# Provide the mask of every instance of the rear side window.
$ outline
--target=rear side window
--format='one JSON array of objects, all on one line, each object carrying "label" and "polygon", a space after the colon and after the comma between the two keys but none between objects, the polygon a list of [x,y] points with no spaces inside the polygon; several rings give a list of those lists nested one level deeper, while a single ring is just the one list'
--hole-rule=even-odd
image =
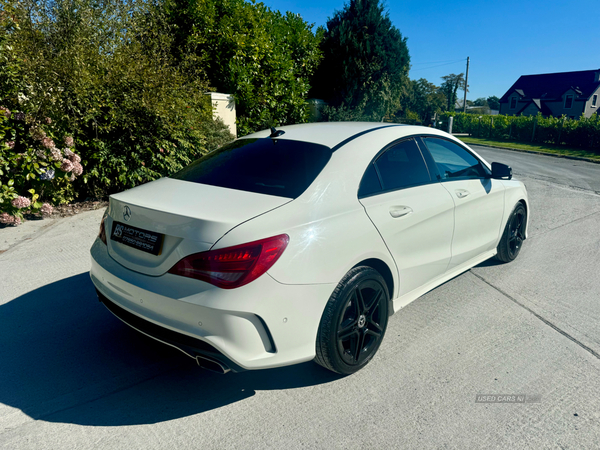
[{"label": "rear side window", "polygon": [[289,198],[295,198],[302,194],[315,179],[330,159],[332,152],[330,148],[322,145],[290,140],[266,138],[262,139],[244,139],[238,140],[206,155],[172,176],[172,178],[209,185]]},{"label": "rear side window", "polygon": [[440,174],[440,181],[470,178],[482,178],[486,176],[487,172],[480,161],[465,149],[454,143],[443,139],[424,137],[423,139],[436,164],[438,170]]},{"label": "rear side window", "polygon": [[360,198],[372,195],[377,193],[381,191],[382,189],[379,177],[375,168],[374,164],[370,164],[364,174],[360,185],[358,193],[358,197]]},{"label": "rear side window", "polygon": [[376,160],[375,165],[380,176],[384,191],[392,190],[424,184],[429,183],[430,179],[428,170],[422,155],[416,143],[412,138],[401,142],[388,149]]}]

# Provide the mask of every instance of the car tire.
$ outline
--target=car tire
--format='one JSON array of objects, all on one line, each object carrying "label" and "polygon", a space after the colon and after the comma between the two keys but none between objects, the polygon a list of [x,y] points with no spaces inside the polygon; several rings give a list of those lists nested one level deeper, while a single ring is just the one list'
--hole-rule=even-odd
[{"label": "car tire", "polygon": [[496,258],[501,261],[507,263],[513,261],[518,255],[522,247],[522,244],[525,238],[525,230],[527,219],[527,213],[523,203],[517,203],[508,220],[501,239],[498,245]]},{"label": "car tire", "polygon": [[315,362],[328,369],[343,375],[348,375],[356,372],[362,368],[370,361],[377,351],[385,334],[388,320],[389,295],[386,283],[380,273],[368,266],[358,266],[349,271],[340,282],[332,294],[325,308],[318,330],[316,345],[316,355]]}]

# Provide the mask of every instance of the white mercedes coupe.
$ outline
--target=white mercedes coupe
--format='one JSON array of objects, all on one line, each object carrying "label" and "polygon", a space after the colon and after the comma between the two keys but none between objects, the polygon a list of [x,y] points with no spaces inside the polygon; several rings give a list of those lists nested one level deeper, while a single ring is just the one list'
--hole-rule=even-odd
[{"label": "white mercedes coupe", "polygon": [[489,164],[462,142],[436,129],[395,124],[346,122],[296,125],[262,131],[239,139],[203,157],[175,174],[112,196],[91,251],[92,260],[91,277],[101,302],[122,321],[152,338],[175,347],[196,360],[201,367],[222,372],[278,367],[313,360],[336,373],[351,374],[362,368],[374,357],[386,332],[388,317],[430,290],[493,256],[506,263],[516,258],[527,235],[529,206],[524,184],[513,179],[511,167],[498,163]]}]

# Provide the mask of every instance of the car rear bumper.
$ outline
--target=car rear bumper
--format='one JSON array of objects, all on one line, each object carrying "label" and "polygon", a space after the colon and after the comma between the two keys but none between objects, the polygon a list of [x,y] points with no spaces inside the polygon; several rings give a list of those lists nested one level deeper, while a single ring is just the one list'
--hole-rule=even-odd
[{"label": "car rear bumper", "polygon": [[120,319],[140,332],[179,349],[192,358],[209,358],[234,371],[284,366],[311,360],[315,355],[315,345],[317,330],[324,307],[335,286],[331,284],[301,285],[281,284],[266,274],[246,286],[230,290],[220,289],[204,282],[170,274],[155,277],[142,274],[125,268],[110,257],[104,244],[97,239],[91,249],[92,263],[90,274],[101,301]]},{"label": "car rear bumper", "polygon": [[136,330],[154,339],[178,349],[190,357],[196,360],[201,366],[203,361],[212,361],[217,363],[221,368],[223,373],[230,371],[238,372],[246,370],[236,364],[212,346],[206,342],[181,333],[176,332],[160,326],[146,320],[122,308],[103,295],[100,291],[96,290],[100,302],[119,319]]}]

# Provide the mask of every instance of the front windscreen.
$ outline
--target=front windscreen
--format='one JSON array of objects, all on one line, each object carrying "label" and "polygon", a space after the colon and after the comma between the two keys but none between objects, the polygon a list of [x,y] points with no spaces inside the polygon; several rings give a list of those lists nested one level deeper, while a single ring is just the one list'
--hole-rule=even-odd
[{"label": "front windscreen", "polygon": [[243,139],[235,141],[197,160],[171,177],[173,178],[198,183],[239,190],[290,198],[296,198],[306,190],[330,159],[332,153],[331,149],[323,145],[282,139],[261,138],[263,139]]}]

